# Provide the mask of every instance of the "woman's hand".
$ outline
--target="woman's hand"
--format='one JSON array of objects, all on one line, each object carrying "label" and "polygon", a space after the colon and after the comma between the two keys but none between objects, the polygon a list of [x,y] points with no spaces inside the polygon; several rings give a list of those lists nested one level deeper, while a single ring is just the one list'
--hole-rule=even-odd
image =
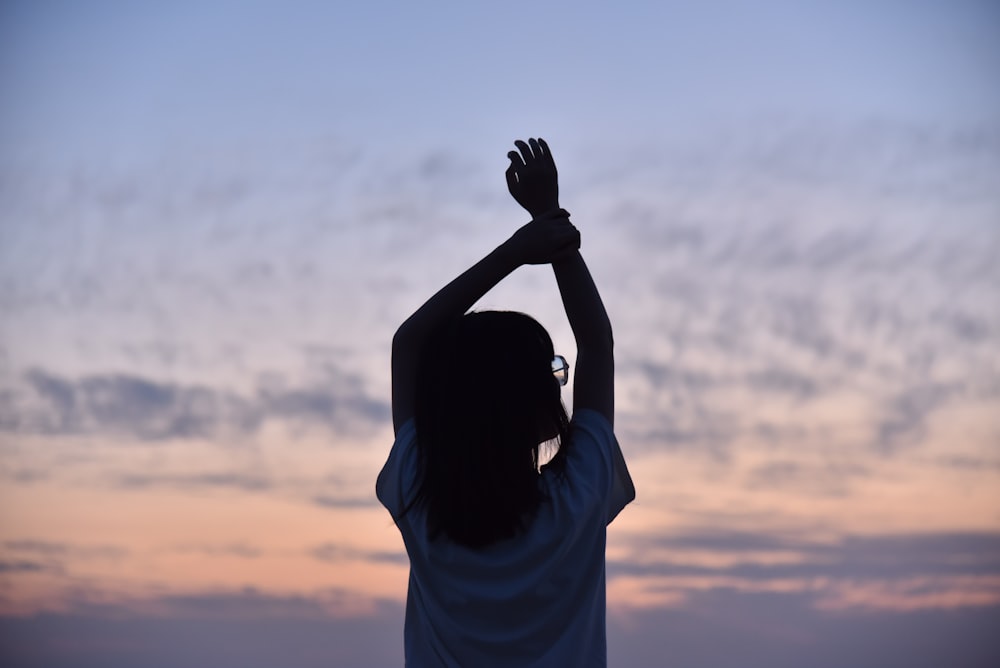
[{"label": "woman's hand", "polygon": [[555,262],[570,256],[580,248],[580,233],[570,221],[568,212],[561,209],[554,209],[534,219],[515,232],[500,248],[516,265],[529,264],[545,264]]},{"label": "woman's hand", "polygon": [[521,152],[512,151],[507,154],[512,163],[506,171],[506,178],[509,190],[514,199],[535,218],[545,213],[559,208],[557,170],[548,146],[544,140],[531,138],[527,143],[519,140],[514,143]]}]

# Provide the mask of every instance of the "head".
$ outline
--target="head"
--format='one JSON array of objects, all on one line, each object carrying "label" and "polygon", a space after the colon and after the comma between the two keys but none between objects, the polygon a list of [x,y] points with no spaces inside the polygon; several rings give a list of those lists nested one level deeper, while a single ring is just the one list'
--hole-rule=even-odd
[{"label": "head", "polygon": [[546,330],[530,316],[515,312],[486,311],[469,313],[457,319],[432,338],[422,355],[417,387],[416,423],[422,467],[418,499],[426,505],[432,536],[443,532],[458,543],[476,547],[517,535],[543,500],[538,482],[540,445],[554,441],[559,449],[549,465],[561,468],[568,445],[568,418],[561,400],[561,387],[552,372],[553,344]]}]

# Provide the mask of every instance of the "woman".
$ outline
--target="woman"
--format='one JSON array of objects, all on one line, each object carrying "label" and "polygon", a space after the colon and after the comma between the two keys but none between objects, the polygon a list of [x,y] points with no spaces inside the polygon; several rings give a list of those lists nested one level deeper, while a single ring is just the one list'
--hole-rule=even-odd
[{"label": "woman", "polygon": [[[392,409],[396,440],[377,482],[377,496],[391,513],[403,537],[410,563],[404,642],[407,666],[606,666],[605,615],[605,528],[634,496],[634,488],[613,432],[614,395],[612,330],[608,316],[579,250],[580,235],[558,203],[557,171],[545,140],[518,141],[506,174],[510,193],[533,217],[513,236],[438,292],[402,324],[394,336],[392,351]],[[555,355],[548,332],[526,314],[506,312],[465,313],[483,295],[520,265],[551,263],[577,346],[572,421],[568,419],[559,394],[570,369],[564,358]],[[559,449],[547,463],[540,465],[539,450],[546,441]]]}]

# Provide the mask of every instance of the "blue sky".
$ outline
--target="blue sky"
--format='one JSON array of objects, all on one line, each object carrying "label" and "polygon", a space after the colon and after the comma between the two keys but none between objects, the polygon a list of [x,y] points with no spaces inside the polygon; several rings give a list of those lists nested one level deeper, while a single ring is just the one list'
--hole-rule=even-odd
[{"label": "blue sky", "polygon": [[[676,665],[900,665],[992,665],[998,659],[990,630],[1000,612],[1000,299],[1000,88],[1000,11],[990,2],[448,3],[213,3],[10,2],[0,12],[0,491],[0,653],[19,665],[275,665],[383,665],[400,660],[406,567],[398,536],[373,497],[374,478],[389,447],[387,351],[394,328],[433,291],[498,243],[525,219],[506,192],[502,174],[512,139],[542,134],[556,152],[563,194],[616,327],[618,433],[640,494],[608,534],[610,663],[652,667],[669,652]],[[484,299],[481,307],[517,308],[540,317],[565,355],[575,352],[550,274],[544,267],[522,269]],[[241,650],[227,638],[255,638]]]}]

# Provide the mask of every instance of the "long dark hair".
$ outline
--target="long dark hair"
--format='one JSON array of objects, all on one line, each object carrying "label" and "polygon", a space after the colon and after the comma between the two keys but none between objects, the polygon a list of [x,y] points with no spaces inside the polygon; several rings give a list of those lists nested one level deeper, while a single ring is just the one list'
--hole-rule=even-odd
[{"label": "long dark hair", "polygon": [[420,465],[416,494],[406,509],[420,505],[426,510],[430,540],[442,534],[454,542],[477,549],[522,533],[545,499],[539,483],[539,449],[544,441],[559,449],[546,465],[561,473],[570,443],[568,417],[560,396],[560,387],[550,368],[554,353],[551,337],[538,322],[526,314],[507,311],[483,311],[464,314],[433,335],[423,351],[418,372],[415,420]]}]

